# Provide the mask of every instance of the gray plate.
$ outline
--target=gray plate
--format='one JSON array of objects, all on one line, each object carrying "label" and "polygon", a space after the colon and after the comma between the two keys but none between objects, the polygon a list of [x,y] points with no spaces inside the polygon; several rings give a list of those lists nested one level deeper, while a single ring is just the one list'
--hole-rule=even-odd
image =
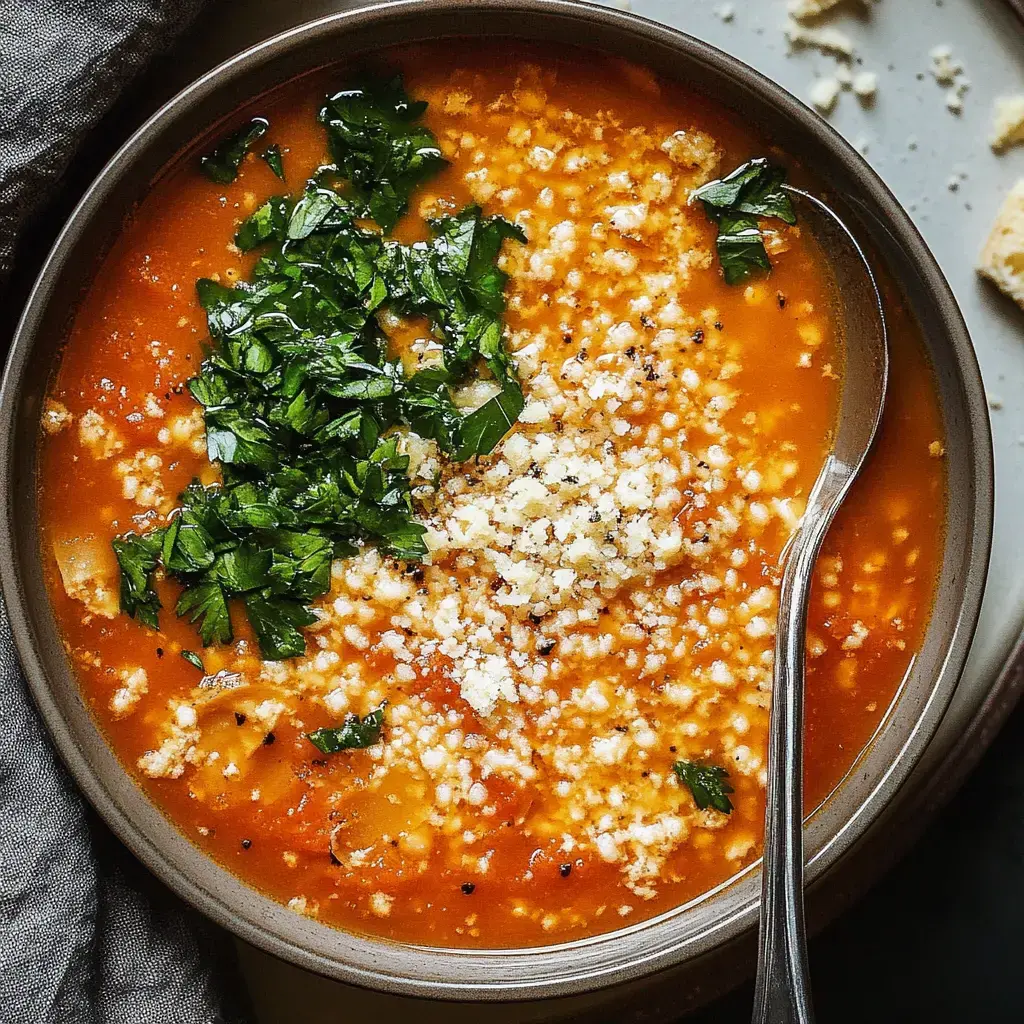
[{"label": "gray plate", "polygon": [[[461,4],[438,2],[401,3],[324,19],[253,48],[205,77],[169,103],[126,144],[91,187],[59,239],[40,277],[15,338],[0,399],[0,453],[5,501],[0,530],[0,572],[15,634],[34,694],[62,754],[87,795],[122,839],[172,887],[221,923],[262,948],[329,976],[393,992],[478,1000],[543,999],[615,986],[615,1000],[628,999],[645,976],[680,964],[691,982],[696,961],[726,957],[755,923],[759,883],[757,865],[687,907],[603,937],[535,950],[451,951],[384,942],[330,929],[295,914],[245,886],[194,848],[136,788],[112,754],[83,704],[58,636],[41,578],[35,497],[35,451],[41,398],[67,325],[68,297],[78,294],[119,224],[166,160],[242,102],[304,70],[382,45],[449,35],[512,36],[585,44],[620,54],[687,82],[762,125],[765,136],[812,167],[848,205],[860,236],[871,241],[906,292],[935,364],[949,451],[949,529],[935,611],[921,655],[876,738],[839,789],[810,819],[805,832],[813,897],[830,895],[824,882],[894,798],[933,735],[960,676],[980,604],[991,534],[992,457],[984,395],[966,329],[941,273],[911,222],[876,175],[832,130],[781,89],[740,63],[696,40],[627,14],[555,0]],[[514,1011],[521,1022],[551,1013],[536,1004]],[[827,903],[819,897],[811,912],[823,913]]]}]

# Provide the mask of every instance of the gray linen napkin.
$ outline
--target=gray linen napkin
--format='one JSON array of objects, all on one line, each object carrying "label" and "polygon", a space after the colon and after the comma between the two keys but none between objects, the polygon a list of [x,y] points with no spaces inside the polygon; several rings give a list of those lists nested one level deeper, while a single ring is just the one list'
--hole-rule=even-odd
[{"label": "gray linen napkin", "polygon": [[[245,1001],[229,937],[183,905],[130,856],[86,806],[51,745],[28,696],[11,637],[6,612],[0,604],[0,1023],[5,1024],[213,1024],[243,1021]],[[18,237],[28,218],[44,205],[79,144],[134,76],[190,22],[203,0],[0,0],[0,286],[9,272]]]}]

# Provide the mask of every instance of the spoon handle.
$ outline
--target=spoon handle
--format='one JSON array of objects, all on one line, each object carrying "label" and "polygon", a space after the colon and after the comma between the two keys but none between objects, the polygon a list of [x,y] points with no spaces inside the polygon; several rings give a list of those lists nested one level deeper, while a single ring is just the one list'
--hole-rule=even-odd
[{"label": "spoon handle", "polygon": [[816,558],[831,519],[830,498],[834,500],[838,466],[826,465],[810,498],[804,520],[791,541],[780,588],[768,756],[768,775],[760,925],[761,937],[752,1024],[812,1024],[813,1018],[808,979],[803,894],[803,763],[802,752],[805,667],[805,638],[809,592]]}]

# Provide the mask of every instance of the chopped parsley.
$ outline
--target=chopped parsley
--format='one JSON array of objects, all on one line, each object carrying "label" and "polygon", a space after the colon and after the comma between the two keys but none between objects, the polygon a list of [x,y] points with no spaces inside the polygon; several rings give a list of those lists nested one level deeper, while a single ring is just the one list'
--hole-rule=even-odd
[{"label": "chopped parsley", "polygon": [[700,200],[708,217],[718,224],[716,247],[726,284],[736,284],[759,272],[769,272],[771,268],[758,218],[777,218],[791,225],[796,223],[796,216],[789,196],[781,186],[785,179],[785,170],[761,158],[755,158],[739,166],[723,178],[707,183],[693,193],[691,200]]},{"label": "chopped parsley", "polygon": [[680,760],[673,763],[673,770],[680,782],[688,787],[698,808],[704,810],[710,807],[728,815],[734,806],[727,795],[734,792],[728,781],[728,772],[722,767],[684,760]]},{"label": "chopped parsley", "polygon": [[236,179],[240,165],[249,150],[268,130],[270,124],[264,117],[254,117],[244,126],[218,143],[212,152],[200,158],[200,167],[204,174],[212,181],[219,184],[229,184]]},{"label": "chopped parsley", "polygon": [[192,665],[205,675],[205,668],[201,657],[193,651],[185,649],[181,651],[181,657]]},{"label": "chopped parsley", "polygon": [[273,173],[281,180],[285,180],[281,150],[277,144],[272,144],[265,149],[260,155],[261,159],[265,161]]},{"label": "chopped parsley", "polygon": [[[403,561],[423,558],[425,529],[415,518],[406,456],[400,446],[400,430],[412,430],[458,461],[490,453],[513,425],[525,402],[503,338],[506,276],[496,264],[505,240],[526,240],[520,228],[472,206],[429,222],[429,238],[406,245],[387,236],[415,185],[444,165],[432,132],[416,123],[426,105],[406,99],[399,78],[385,84],[334,94],[322,111],[336,165],[319,170],[298,194],[271,197],[239,226],[234,241],[243,251],[258,250],[259,257],[248,279],[230,288],[207,278],[195,283],[210,335],[208,354],[187,388],[203,409],[209,459],[221,467],[223,483],[188,485],[166,527],[143,534],[128,533],[113,541],[121,571],[121,610],[156,629],[161,604],[152,582],[158,568],[184,586],[175,611],[197,626],[203,645],[233,641],[230,601],[238,598],[265,659],[280,660],[305,653],[305,628],[317,621],[310,604],[330,589],[332,560],[354,555],[367,543]],[[428,319],[441,346],[442,361],[408,375],[389,347],[376,315],[382,309]],[[494,381],[494,397],[466,416],[455,404],[453,391],[482,375]],[[364,223],[370,215],[383,233]]]},{"label": "chopped parsley", "polygon": [[386,701],[362,718],[353,713],[346,714],[341,726],[333,728],[320,728],[306,736],[314,746],[324,754],[333,754],[345,750],[366,748],[378,742],[383,728]]},{"label": "chopped parsley", "polygon": [[338,174],[349,181],[363,211],[387,233],[406,210],[412,190],[447,164],[432,132],[418,123],[427,108],[427,102],[410,100],[405,91],[402,78],[397,76],[387,81],[366,82],[327,97],[319,113],[319,120],[326,127],[331,154]]}]

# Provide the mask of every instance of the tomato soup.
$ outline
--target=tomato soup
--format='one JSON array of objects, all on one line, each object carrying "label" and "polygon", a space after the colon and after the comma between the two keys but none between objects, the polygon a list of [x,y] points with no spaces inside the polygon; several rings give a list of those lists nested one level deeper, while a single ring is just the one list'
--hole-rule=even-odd
[{"label": "tomato soup", "polygon": [[[705,893],[759,856],[780,560],[832,440],[842,368],[825,262],[798,222],[755,217],[756,254],[770,263],[726,284],[725,226],[694,192],[754,156],[787,163],[738,117],[632,66],[595,55],[450,44],[386,56],[424,113],[396,99],[383,129],[421,152],[385,190],[380,163],[359,162],[382,137],[359,138],[346,68],[321,70],[264,98],[230,124],[263,118],[220,182],[208,179],[191,153],[166,170],[124,228],[79,307],[43,413],[40,495],[50,594],[81,689],[126,769],[187,836],[235,874],[299,912],[333,925],[402,940],[455,946],[526,946],[578,938],[633,923]],[[835,788],[884,717],[922,641],[941,550],[944,476],[940,419],[927,361],[898,295],[888,295],[893,377],[878,446],[827,540],[816,571],[808,631],[807,810]],[[362,516],[347,533],[281,494],[292,456],[322,467],[356,416],[385,425],[356,463]],[[316,346],[319,374],[302,392],[330,424],[313,435],[291,398],[245,432],[193,379],[213,373],[226,389],[268,379]],[[296,319],[294,295],[232,320],[232,285],[284,275],[313,291],[313,302],[357,309],[352,331],[323,337]],[[201,502],[274,479],[274,530],[236,501],[186,565],[173,548]],[[323,165],[347,181],[335,228],[296,219],[294,199]],[[331,141],[317,112],[331,93],[343,125]],[[370,285],[327,263],[339,250],[351,268],[359,250]],[[322,368],[340,351],[362,391]],[[294,581],[322,552],[316,594]],[[384,339],[379,356],[351,355],[369,337]],[[416,380],[436,388],[403,406]],[[304,442],[271,448],[286,427]],[[209,370],[211,349],[236,361]],[[497,435],[492,414],[513,411]]]}]

